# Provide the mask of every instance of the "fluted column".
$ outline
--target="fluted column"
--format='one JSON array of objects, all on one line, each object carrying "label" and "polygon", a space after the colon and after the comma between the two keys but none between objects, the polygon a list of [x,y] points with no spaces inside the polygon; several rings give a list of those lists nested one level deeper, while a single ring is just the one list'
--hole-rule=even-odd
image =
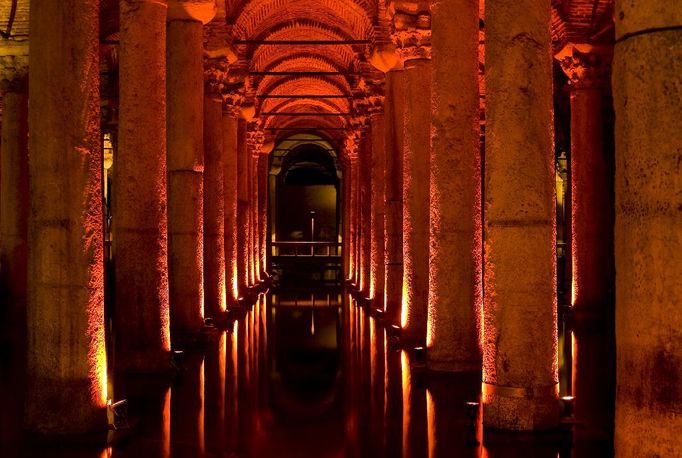
[{"label": "fluted column", "polygon": [[4,305],[0,311],[0,338],[7,336],[12,348],[19,349],[24,347],[26,324],[27,266],[28,247],[27,243],[29,206],[28,133],[28,82],[27,71],[28,59],[26,55],[4,56],[4,65],[0,65],[2,76],[7,82],[3,88],[2,138],[0,158],[0,295],[3,299]]},{"label": "fluted column", "polygon": [[572,277],[571,302],[577,316],[605,317],[614,305],[614,265],[613,234],[614,214],[612,161],[604,147],[603,134],[603,107],[604,89],[610,76],[610,70],[613,48],[609,45],[604,46],[569,44],[556,56],[569,79],[571,110],[571,165],[570,169],[571,191],[571,233]]},{"label": "fluted column", "polygon": [[682,140],[679,123],[682,116],[682,19],[678,2],[663,0],[640,2],[617,0],[614,15],[616,19],[616,40],[613,64],[613,89],[616,120],[615,129],[616,164],[616,221],[615,225],[617,373],[615,435],[616,457],[673,456],[680,454],[680,431],[682,427],[682,344],[682,245],[681,226]]},{"label": "fluted column", "polygon": [[403,130],[402,126],[404,105],[404,70],[392,70],[386,73],[385,125],[385,146],[386,150],[385,159],[385,199],[386,203],[384,227],[385,231],[385,305],[386,315],[392,323],[398,324],[401,318],[403,274],[403,227],[402,223],[403,213]]},{"label": "fluted column", "polygon": [[25,419],[27,430],[53,434],[78,433],[106,429],[106,352],[104,338],[104,291],[102,177],[103,169],[99,123],[99,2],[95,0],[31,0],[31,53],[29,125],[30,130],[29,149],[30,203],[28,245],[27,349],[26,354],[27,374]]},{"label": "fluted column", "polygon": [[398,11],[393,18],[395,31],[393,37],[398,49],[399,54],[404,63],[405,93],[404,110],[402,114],[404,142],[403,147],[403,277],[402,284],[403,292],[401,314],[402,337],[406,342],[423,343],[426,337],[429,267],[428,255],[429,251],[429,167],[431,127],[430,122],[430,104],[424,102],[430,100],[431,88],[431,73],[430,16],[427,10],[415,15]]},{"label": "fluted column", "polygon": [[484,424],[490,427],[515,430],[535,430],[555,427],[558,423],[558,403],[555,226],[552,63],[550,51],[550,2],[531,0],[489,0],[486,4],[486,92],[487,96],[485,170],[485,275],[483,393]]},{"label": "fluted column", "polygon": [[204,104],[204,157],[205,165],[203,189],[204,249],[204,285],[205,315],[211,317],[215,317],[225,312],[227,304],[228,286],[226,281],[225,216],[226,197],[225,192],[225,148],[223,118],[223,99],[212,82],[211,76],[217,74],[217,66],[209,61],[207,65],[207,77]]},{"label": "fluted column", "polygon": [[432,9],[432,125],[430,173],[430,218],[429,299],[427,333],[427,347],[428,365],[431,369],[453,371],[480,370],[481,363],[477,328],[482,304],[481,213],[481,182],[478,72],[479,10],[477,1],[464,0],[437,3]]},{"label": "fluted column", "polygon": [[168,216],[169,250],[169,276],[171,332],[174,337],[188,338],[197,334],[203,325],[204,305],[203,256],[204,252],[203,199],[204,149],[203,122],[203,20],[213,18],[199,14],[205,12],[198,6],[213,7],[208,2],[196,3],[197,10],[185,9],[185,2],[172,0],[169,5],[167,46],[168,148]]},{"label": "fluted column", "polygon": [[378,92],[371,96],[372,107],[370,113],[371,151],[372,149],[371,166],[371,227],[370,274],[369,297],[374,300],[374,307],[384,310],[384,260],[384,248],[385,182],[385,120],[383,110],[384,96]]}]

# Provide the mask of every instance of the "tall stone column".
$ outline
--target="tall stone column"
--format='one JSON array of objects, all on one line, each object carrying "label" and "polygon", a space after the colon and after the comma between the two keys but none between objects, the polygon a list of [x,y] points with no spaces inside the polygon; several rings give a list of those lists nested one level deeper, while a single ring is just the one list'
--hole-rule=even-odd
[{"label": "tall stone column", "polygon": [[4,302],[0,312],[0,338],[8,337],[11,348],[19,349],[24,347],[26,324],[27,267],[28,247],[27,243],[29,206],[28,123],[28,88],[27,73],[28,57],[24,56],[4,56],[0,65],[2,76],[7,82],[3,88],[2,138],[0,156],[0,296]]},{"label": "tall stone column", "polygon": [[113,211],[113,249],[115,260],[115,296],[114,333],[127,338],[115,340],[115,364],[118,369],[144,372],[169,369],[170,363],[167,355],[170,349],[167,248],[166,103],[166,22],[167,8],[164,2],[143,0],[135,1],[121,1],[121,31],[119,57],[119,92],[120,96],[119,127],[119,144],[115,160]]},{"label": "tall stone column", "polygon": [[246,185],[249,193],[246,197],[248,217],[247,245],[249,286],[256,285],[259,281],[259,270],[260,266],[259,257],[257,253],[258,247],[258,242],[257,238],[258,230],[258,214],[257,216],[258,202],[257,173],[257,163],[264,140],[263,132],[254,125],[248,133],[248,143],[247,147],[248,151]]},{"label": "tall stone column", "polygon": [[29,146],[30,205],[28,237],[27,362],[27,376],[25,421],[27,430],[50,434],[82,433],[106,428],[106,353],[104,337],[104,277],[102,193],[103,162],[99,124],[99,2],[95,0],[32,0],[30,4],[31,52],[29,127],[30,131]]},{"label": "tall stone column", "polygon": [[173,0],[169,3],[167,47],[168,191],[169,274],[171,333],[174,337],[188,338],[197,334],[203,326],[204,302],[203,258],[204,253],[203,198],[204,150],[203,115],[204,90],[203,71],[203,24],[213,17],[203,10],[215,8],[215,3],[192,3],[195,9],[185,8],[186,2]]},{"label": "tall stone column", "polygon": [[248,176],[248,164],[249,158],[247,144],[247,125],[245,120],[239,118],[238,122],[237,141],[238,148],[237,155],[238,208],[237,219],[238,261],[239,291],[241,295],[245,294],[249,286],[248,241],[249,228],[248,201],[249,197]]},{"label": "tall stone column", "polygon": [[260,267],[260,275],[261,279],[265,279],[269,268],[267,261],[267,225],[268,207],[267,203],[268,191],[268,179],[269,157],[267,153],[263,152],[259,157],[258,161],[258,177],[259,195],[258,204],[259,226],[259,245]]},{"label": "tall stone column", "polygon": [[615,226],[617,371],[615,447],[617,457],[674,456],[680,452],[679,432],[682,427],[682,315],[679,310],[682,299],[682,237],[680,233],[682,200],[681,187],[682,138],[680,134],[680,120],[682,116],[682,19],[679,3],[662,0],[635,2],[618,0],[616,4],[616,41],[613,65],[613,89],[616,120],[615,131],[616,161],[616,221]]},{"label": "tall stone column", "polygon": [[481,199],[479,84],[478,78],[479,70],[478,44],[479,38],[479,2],[468,0],[435,3],[432,9],[432,98],[431,111],[432,125],[430,173],[430,223],[429,294],[427,333],[427,353],[429,369],[452,371],[478,371],[481,364],[477,326],[482,306]]},{"label": "tall stone column", "polygon": [[612,161],[604,147],[603,134],[603,108],[604,88],[610,75],[612,49],[611,45],[599,46],[584,44],[569,44],[556,56],[569,79],[571,108],[571,165],[570,169],[571,191],[571,231],[572,279],[571,302],[577,316],[605,317],[614,305],[614,265],[613,234],[614,214]]},{"label": "tall stone column", "polygon": [[252,251],[253,277],[252,281],[254,285],[260,283],[260,240],[259,236],[260,232],[259,197],[258,163],[259,163],[260,150],[252,151],[251,170],[251,187],[252,191],[250,197],[251,215],[253,223],[251,236],[252,240]]},{"label": "tall stone column", "polygon": [[374,300],[374,307],[384,310],[384,248],[385,182],[385,120],[383,110],[383,95],[377,93],[371,95],[370,124],[372,157],[371,158],[371,227],[370,274],[369,297]]},{"label": "tall stone column", "polygon": [[386,315],[392,323],[398,324],[401,318],[403,274],[403,227],[402,223],[403,213],[403,130],[402,126],[404,106],[404,70],[393,70],[386,73],[385,124],[385,149],[385,199],[386,203],[384,227],[385,231],[385,307]]},{"label": "tall stone column", "polygon": [[225,142],[223,136],[223,101],[220,94],[210,92],[210,81],[208,81],[204,103],[204,157],[205,165],[203,189],[204,231],[204,285],[205,315],[211,317],[216,317],[225,312],[227,304],[228,288],[226,279],[225,214],[226,197],[225,192]]},{"label": "tall stone column", "polygon": [[393,18],[395,31],[393,35],[400,56],[404,63],[404,80],[405,95],[404,110],[401,115],[403,123],[403,275],[402,284],[403,292],[401,314],[402,337],[407,343],[424,343],[426,335],[429,269],[429,167],[431,124],[430,123],[431,111],[429,103],[431,91],[431,70],[430,17],[428,12],[421,12],[417,15],[397,12]]},{"label": "tall stone column", "polygon": [[487,94],[485,170],[485,277],[483,383],[484,424],[490,427],[515,430],[535,430],[555,427],[558,423],[558,402],[555,228],[552,62],[550,51],[550,2],[530,0],[489,0],[486,4],[486,90]]},{"label": "tall stone column", "polygon": [[345,152],[341,159],[343,177],[341,186],[342,192],[342,222],[343,264],[343,280],[346,281],[350,278],[352,270],[351,266],[350,239],[350,166],[348,158]]},{"label": "tall stone column", "polygon": [[364,297],[369,297],[371,270],[371,229],[373,224],[372,211],[372,144],[369,129],[365,129],[362,135],[359,159],[360,165],[361,195],[360,199],[361,203],[360,220],[361,248],[361,266],[360,289]]},{"label": "tall stone column", "polygon": [[359,281],[360,262],[359,255],[359,220],[358,216],[359,204],[359,191],[360,187],[359,178],[359,164],[357,139],[353,133],[346,142],[346,153],[349,159],[350,169],[350,218],[351,256],[352,274],[351,281],[354,285],[358,285]]},{"label": "tall stone column", "polygon": [[224,163],[224,184],[225,246],[227,297],[228,305],[235,306],[239,295],[239,260],[238,235],[240,230],[238,224],[238,145],[239,131],[238,110],[234,104],[225,104],[222,121],[223,127],[223,137],[225,158]]}]

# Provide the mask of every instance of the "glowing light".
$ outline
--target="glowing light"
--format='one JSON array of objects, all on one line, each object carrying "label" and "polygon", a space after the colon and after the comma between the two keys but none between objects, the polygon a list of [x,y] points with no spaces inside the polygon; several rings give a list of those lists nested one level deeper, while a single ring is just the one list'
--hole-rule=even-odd
[{"label": "glowing light", "polygon": [[427,420],[428,442],[428,454],[429,458],[432,458],[436,456],[436,443],[437,439],[436,428],[436,423],[435,404],[431,392],[426,388],[426,398]]},{"label": "glowing light", "polygon": [[402,286],[402,292],[401,315],[401,328],[405,328],[408,322],[408,292],[409,288],[405,279],[404,278]]},{"label": "glowing light", "polygon": [[170,458],[171,454],[171,390],[170,388],[165,392],[162,408],[161,432],[160,439],[160,444],[161,448],[160,453],[161,458]]},{"label": "glowing light", "polygon": [[409,357],[405,350],[401,350],[401,368],[402,390],[402,405],[403,413],[402,442],[403,450],[408,451],[408,433],[411,420],[411,378]]}]

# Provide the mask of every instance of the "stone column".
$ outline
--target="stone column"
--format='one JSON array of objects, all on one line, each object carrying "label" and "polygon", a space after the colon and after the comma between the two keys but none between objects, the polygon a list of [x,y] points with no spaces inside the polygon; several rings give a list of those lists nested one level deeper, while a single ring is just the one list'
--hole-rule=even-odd
[{"label": "stone column", "polygon": [[[172,336],[185,339],[196,335],[203,326],[204,304],[203,257],[204,251],[203,200],[204,148],[203,139],[203,25],[204,21],[202,3],[194,3],[196,10],[185,8],[185,2],[172,0],[169,4],[167,48],[168,146],[168,198],[169,276],[171,329]],[[206,8],[212,7],[206,2]]]},{"label": "stone column", "polygon": [[374,300],[374,307],[384,310],[384,247],[385,179],[384,171],[385,163],[385,120],[383,110],[383,95],[373,94],[371,98],[372,107],[370,111],[371,137],[371,148],[372,152],[371,163],[371,235],[369,297]]},{"label": "stone column", "polygon": [[479,83],[478,79],[479,67],[478,47],[479,35],[479,4],[470,0],[455,0],[435,4],[432,10],[432,98],[431,111],[432,125],[430,173],[430,221],[429,296],[427,334],[427,348],[428,366],[435,370],[458,371],[479,371],[481,364],[477,326],[482,306],[481,201]]},{"label": "stone column", "polygon": [[403,213],[403,131],[402,127],[404,104],[404,70],[393,70],[386,73],[385,123],[385,145],[386,149],[385,160],[385,198],[386,202],[384,227],[385,233],[385,305],[386,315],[393,324],[400,324],[402,299],[403,261],[403,227],[402,223]]},{"label": "stone column", "polygon": [[104,285],[102,179],[103,169],[99,123],[99,2],[95,0],[32,0],[30,4],[31,52],[29,127],[31,131],[29,142],[30,205],[28,243],[27,345],[26,357],[27,376],[25,421],[27,430],[49,434],[81,433],[106,429],[106,353],[104,337]]},{"label": "stone column", "polygon": [[237,156],[238,207],[237,222],[238,258],[239,291],[240,295],[245,294],[249,286],[248,243],[249,224],[248,211],[248,200],[249,196],[248,179],[248,162],[249,158],[247,144],[247,125],[245,120],[239,119],[238,123],[237,140],[238,149]]},{"label": "stone column", "polygon": [[428,12],[421,12],[418,16],[397,11],[393,19],[395,31],[393,36],[405,69],[404,81],[405,95],[404,110],[402,114],[404,142],[403,147],[403,275],[402,284],[403,292],[401,314],[402,337],[407,343],[424,344],[426,333],[428,291],[429,215],[429,166],[431,126],[430,121],[431,113],[430,104],[424,102],[430,100],[431,86],[431,74],[430,17]]},{"label": "stone column", "polygon": [[682,315],[679,310],[682,299],[682,237],[680,233],[682,200],[680,192],[682,180],[682,138],[680,134],[682,87],[682,19],[679,3],[662,0],[631,2],[619,0],[616,4],[616,41],[613,65],[613,90],[616,119],[615,132],[616,156],[616,221],[615,225],[617,372],[615,439],[616,457],[671,456],[679,454],[682,404]]},{"label": "stone column", "polygon": [[571,107],[571,164],[570,168],[571,190],[571,223],[572,287],[571,302],[577,315],[598,317],[608,315],[608,310],[612,310],[614,299],[614,267],[613,234],[614,215],[612,162],[604,148],[603,135],[603,107],[604,87],[609,77],[613,49],[610,45],[600,46],[585,44],[569,44],[556,56],[569,79]]},{"label": "stone column", "polygon": [[350,244],[349,249],[350,257],[349,261],[351,265],[350,280],[353,285],[358,285],[359,272],[358,243],[359,239],[358,235],[359,231],[357,212],[358,212],[358,192],[359,188],[358,163],[358,151],[356,137],[350,133],[345,145],[345,153],[348,158],[349,166],[349,228]]},{"label": "stone column", "polygon": [[6,83],[3,88],[2,139],[0,157],[0,292],[4,305],[0,311],[0,337],[8,337],[10,347],[19,350],[25,346],[27,277],[29,195],[28,134],[28,113],[27,56],[2,56],[0,63],[0,70]]},{"label": "stone column", "polygon": [[225,154],[223,132],[223,101],[219,94],[211,94],[208,89],[204,102],[204,155],[205,165],[203,189],[204,247],[204,283],[205,315],[211,317],[217,317],[226,311],[227,299],[225,232]]},{"label": "stone column", "polygon": [[251,241],[252,249],[252,262],[253,274],[252,282],[254,285],[260,283],[260,240],[259,236],[260,232],[259,197],[259,190],[258,167],[260,153],[259,149],[252,151],[251,170],[250,176],[251,180],[251,187],[252,191],[250,197],[250,203],[252,223]]},{"label": "stone column", "polygon": [[258,175],[259,197],[258,203],[259,225],[259,245],[260,267],[260,275],[261,279],[265,279],[269,268],[267,261],[267,225],[268,207],[267,203],[268,191],[268,180],[269,158],[268,154],[264,153],[259,156],[258,169]]},{"label": "stone column", "polygon": [[485,170],[485,274],[483,393],[484,424],[489,427],[516,430],[535,430],[555,427],[558,423],[558,402],[555,229],[552,63],[550,51],[550,2],[530,0],[489,0],[486,6],[486,86],[487,96]]},{"label": "stone column", "polygon": [[361,267],[360,290],[365,298],[369,296],[371,270],[371,229],[373,224],[372,211],[372,145],[369,128],[362,133],[359,162],[360,162],[361,209],[359,223],[361,238]]},{"label": "stone column", "polygon": [[226,267],[227,299],[228,305],[234,306],[239,296],[239,272],[238,268],[239,262],[238,237],[239,230],[238,221],[238,131],[239,122],[237,115],[237,109],[233,106],[227,104],[222,117],[225,161],[224,162],[224,179],[225,251]]},{"label": "stone column", "polygon": [[351,270],[350,265],[350,258],[351,258],[349,249],[350,245],[350,211],[349,207],[350,197],[349,193],[350,177],[349,162],[345,152],[341,155],[342,178],[341,184],[342,196],[342,239],[343,247],[342,251],[343,257],[343,280],[346,281],[349,279]]}]

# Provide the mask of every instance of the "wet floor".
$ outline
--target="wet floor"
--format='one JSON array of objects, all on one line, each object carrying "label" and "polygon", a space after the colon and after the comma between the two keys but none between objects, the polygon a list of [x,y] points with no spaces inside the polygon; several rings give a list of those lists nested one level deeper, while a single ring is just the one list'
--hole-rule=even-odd
[{"label": "wet floor", "polygon": [[[331,290],[313,293],[304,291],[261,295],[252,310],[225,332],[220,333],[204,349],[185,352],[178,375],[171,383],[146,379],[112,380],[114,399],[128,399],[127,425],[109,437],[110,445],[98,437],[93,445],[37,445],[35,438],[20,441],[21,395],[12,371],[4,370],[0,382],[7,397],[1,417],[0,456],[81,457],[353,457],[612,457],[613,390],[612,385],[612,335],[587,327],[579,328],[562,322],[560,338],[561,395],[575,397],[559,432],[522,435],[483,430],[478,402],[480,395],[480,374],[435,374],[424,372],[421,354],[399,349],[392,338],[349,296]],[[12,366],[5,357],[3,368]]]}]

